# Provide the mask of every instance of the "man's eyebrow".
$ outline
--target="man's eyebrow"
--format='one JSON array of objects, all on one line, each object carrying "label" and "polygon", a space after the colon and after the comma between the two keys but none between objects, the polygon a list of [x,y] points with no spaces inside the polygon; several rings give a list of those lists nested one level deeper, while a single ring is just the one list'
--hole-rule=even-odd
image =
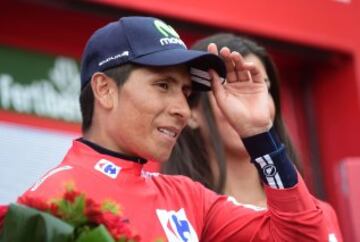
[{"label": "man's eyebrow", "polygon": [[[181,83],[180,79],[179,81],[178,78],[174,78],[173,76],[169,75],[167,75],[164,79],[164,80],[175,83],[176,84]],[[183,88],[187,88],[192,89],[192,81],[188,82],[190,83],[185,83],[183,86]]]}]

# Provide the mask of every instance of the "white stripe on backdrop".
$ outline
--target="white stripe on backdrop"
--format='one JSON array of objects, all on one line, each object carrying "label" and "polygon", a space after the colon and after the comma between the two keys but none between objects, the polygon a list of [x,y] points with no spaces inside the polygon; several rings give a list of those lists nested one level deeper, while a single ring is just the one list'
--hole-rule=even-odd
[{"label": "white stripe on backdrop", "polygon": [[0,204],[6,204],[10,202],[16,201],[17,197],[33,185],[35,181],[39,179],[46,171],[60,163],[66,152],[71,145],[72,141],[77,136],[66,133],[35,128],[3,122],[0,122]]}]

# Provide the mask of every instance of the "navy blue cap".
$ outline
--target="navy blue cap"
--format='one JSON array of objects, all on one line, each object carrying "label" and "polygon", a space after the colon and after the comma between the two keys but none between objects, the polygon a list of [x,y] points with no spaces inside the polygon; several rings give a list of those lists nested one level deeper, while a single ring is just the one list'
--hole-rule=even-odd
[{"label": "navy blue cap", "polygon": [[206,70],[213,69],[224,79],[226,74],[225,64],[218,56],[207,52],[194,50],[188,50],[186,46],[174,29],[162,21],[157,18],[132,16],[133,17],[122,17],[118,21],[110,23],[94,32],[88,41],[83,53],[81,68],[81,88],[85,87],[95,72],[100,72],[110,68],[128,63],[133,63],[153,67],[160,67],[187,64],[189,67],[194,89],[199,90],[210,90],[210,77]]}]

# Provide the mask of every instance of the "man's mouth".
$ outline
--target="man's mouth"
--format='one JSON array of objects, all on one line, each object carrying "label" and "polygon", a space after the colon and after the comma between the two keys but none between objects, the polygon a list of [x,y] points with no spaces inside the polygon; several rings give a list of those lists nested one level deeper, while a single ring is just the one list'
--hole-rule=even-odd
[{"label": "man's mouth", "polygon": [[159,131],[164,134],[170,137],[171,138],[173,138],[177,137],[178,133],[179,133],[178,129],[172,128],[167,128],[161,127],[163,128],[158,128]]}]

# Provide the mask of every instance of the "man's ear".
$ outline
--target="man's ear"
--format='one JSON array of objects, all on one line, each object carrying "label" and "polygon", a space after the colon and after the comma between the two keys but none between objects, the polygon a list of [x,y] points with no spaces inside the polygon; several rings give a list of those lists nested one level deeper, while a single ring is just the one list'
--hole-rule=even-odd
[{"label": "man's ear", "polygon": [[113,80],[102,72],[97,72],[93,74],[91,81],[91,86],[93,91],[95,102],[99,103],[102,107],[106,109],[110,109],[113,107],[114,103],[114,99],[116,95],[117,86]]},{"label": "man's ear", "polygon": [[194,130],[199,128],[200,125],[199,120],[200,111],[197,108],[193,108],[191,112],[191,116],[189,120],[188,121],[188,125],[190,128]]}]

